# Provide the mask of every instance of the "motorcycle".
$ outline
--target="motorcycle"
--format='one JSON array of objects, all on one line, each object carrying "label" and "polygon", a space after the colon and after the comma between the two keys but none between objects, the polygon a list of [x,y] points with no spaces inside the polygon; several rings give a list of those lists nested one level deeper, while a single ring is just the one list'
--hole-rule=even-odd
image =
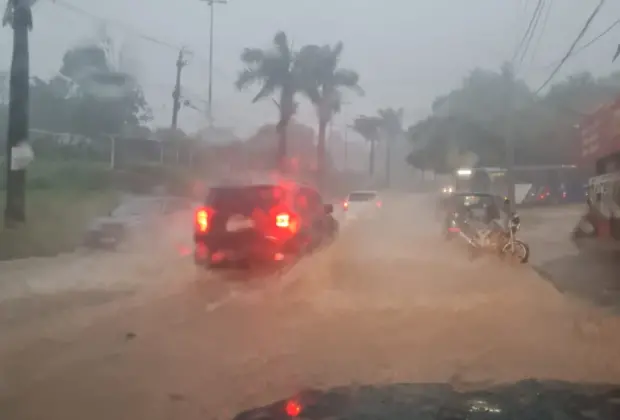
[{"label": "motorcycle", "polygon": [[502,257],[509,255],[517,258],[520,263],[527,263],[529,259],[530,251],[528,244],[516,238],[516,233],[519,231],[521,222],[519,216],[516,212],[511,214],[506,227],[493,220],[490,225],[484,224],[480,224],[476,225],[470,218],[457,212],[452,212],[447,216],[445,228],[445,236],[449,241],[455,237],[459,237],[465,240],[469,246],[471,258],[478,256],[482,252],[496,252]]}]

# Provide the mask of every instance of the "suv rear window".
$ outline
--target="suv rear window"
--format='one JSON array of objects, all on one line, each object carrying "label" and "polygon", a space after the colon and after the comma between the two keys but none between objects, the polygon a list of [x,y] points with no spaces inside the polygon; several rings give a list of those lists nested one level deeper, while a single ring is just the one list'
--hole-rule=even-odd
[{"label": "suv rear window", "polygon": [[354,192],[349,194],[348,201],[359,202],[368,201],[372,200],[376,197],[376,193],[374,192]]},{"label": "suv rear window", "polygon": [[210,189],[207,197],[206,204],[215,209],[221,211],[250,211],[257,208],[264,210],[268,210],[278,203],[284,197],[284,191],[280,187],[268,185],[261,185],[259,186],[225,187],[219,187]]}]

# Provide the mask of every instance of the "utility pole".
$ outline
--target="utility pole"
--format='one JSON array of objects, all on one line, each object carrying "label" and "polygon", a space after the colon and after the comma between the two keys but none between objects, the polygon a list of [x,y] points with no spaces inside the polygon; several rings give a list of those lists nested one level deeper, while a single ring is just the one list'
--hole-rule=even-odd
[{"label": "utility pole", "polygon": [[177,69],[176,76],[175,87],[172,95],[173,99],[173,107],[171,129],[176,131],[178,123],[178,113],[180,109],[181,105],[180,101],[181,95],[181,76],[183,68],[188,64],[184,57],[185,52],[184,48],[179,51],[178,58],[176,64]]},{"label": "utility pole", "polygon": [[209,6],[210,10],[210,26],[209,33],[210,31],[209,46],[209,61],[208,104],[207,114],[210,126],[214,125],[213,124],[212,101],[213,103],[213,58],[214,36],[214,20],[215,4],[227,4],[227,0],[202,0],[206,1]]},{"label": "utility pole", "polygon": [[512,117],[516,111],[515,108],[515,81],[514,68],[511,66],[503,69],[505,92],[506,109],[505,114],[506,121],[505,126],[506,174],[506,178],[508,185],[508,197],[510,201],[510,210],[514,211],[516,206],[515,199],[515,180],[514,167],[515,153],[514,148],[515,144],[514,137],[514,130],[511,121]]},{"label": "utility pole", "polygon": [[4,218],[6,227],[14,227],[26,221],[26,207],[25,203],[26,191],[26,167],[34,157],[32,150],[28,144],[29,128],[29,32],[32,26],[31,2],[16,0],[8,0],[3,21],[3,25],[11,24],[13,31],[13,48],[10,75],[10,90],[7,137],[6,142],[6,198]]},{"label": "utility pole", "polygon": [[348,172],[348,127],[349,129],[348,123],[347,125],[345,120],[344,133],[344,172]]}]

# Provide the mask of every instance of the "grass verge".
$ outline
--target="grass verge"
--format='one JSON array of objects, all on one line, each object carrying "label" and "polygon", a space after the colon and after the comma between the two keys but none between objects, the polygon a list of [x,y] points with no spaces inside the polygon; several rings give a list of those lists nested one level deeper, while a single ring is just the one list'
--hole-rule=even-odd
[{"label": "grass verge", "polygon": [[[27,195],[27,224],[15,229],[6,229],[0,226],[0,260],[4,260],[37,256],[51,256],[74,250],[81,243],[85,230],[90,222],[95,218],[106,214],[119,202],[117,193],[110,191],[53,190],[28,190]],[[0,199],[0,207],[3,213],[5,206],[5,199],[3,195]]]}]

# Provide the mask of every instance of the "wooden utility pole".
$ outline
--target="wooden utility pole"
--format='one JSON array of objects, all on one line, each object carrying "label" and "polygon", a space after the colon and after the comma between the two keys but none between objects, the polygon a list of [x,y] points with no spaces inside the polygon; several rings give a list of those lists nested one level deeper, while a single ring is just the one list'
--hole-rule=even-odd
[{"label": "wooden utility pole", "polygon": [[176,64],[177,69],[176,76],[175,87],[172,95],[173,99],[173,107],[171,129],[176,131],[178,123],[178,115],[181,105],[181,77],[183,68],[188,64],[184,57],[185,53],[185,49],[181,49],[179,52]]},{"label": "wooden utility pole", "polygon": [[10,91],[8,128],[6,146],[6,170],[7,174],[6,189],[6,204],[4,216],[5,226],[10,227],[26,221],[25,191],[26,187],[26,167],[28,159],[24,160],[23,152],[27,150],[31,154],[31,150],[28,145],[29,121],[29,34],[32,26],[31,2],[22,0],[9,0],[3,23],[12,25],[13,31],[13,49],[10,76]]},{"label": "wooden utility pole", "polygon": [[514,171],[515,150],[514,127],[512,123],[512,119],[516,112],[515,95],[515,81],[514,68],[511,66],[504,69],[503,73],[505,89],[506,122],[505,131],[505,143],[506,175],[508,183],[508,189],[507,194],[510,201],[511,211],[515,210],[516,203],[515,184],[516,179]]}]

